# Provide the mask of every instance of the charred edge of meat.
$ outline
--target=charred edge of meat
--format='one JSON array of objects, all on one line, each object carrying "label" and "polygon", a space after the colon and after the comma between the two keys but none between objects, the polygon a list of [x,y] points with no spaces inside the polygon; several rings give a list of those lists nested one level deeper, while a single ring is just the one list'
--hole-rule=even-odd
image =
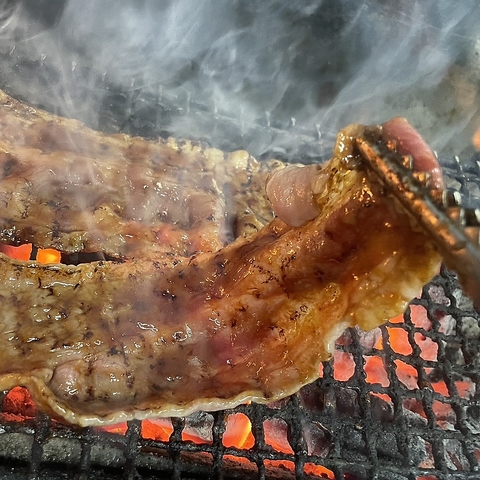
[{"label": "charred edge of meat", "polygon": [[123,263],[123,260],[118,258],[112,257],[108,255],[103,252],[93,252],[89,253],[81,252],[71,254],[61,253],[61,258],[60,263],[67,265],[77,265],[85,263],[91,263],[99,261],[106,261],[118,263]]}]

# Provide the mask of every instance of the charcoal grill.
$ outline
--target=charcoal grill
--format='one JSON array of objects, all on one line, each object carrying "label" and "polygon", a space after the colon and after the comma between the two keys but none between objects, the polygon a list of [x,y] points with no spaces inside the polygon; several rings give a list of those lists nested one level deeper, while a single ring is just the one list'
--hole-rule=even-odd
[{"label": "charcoal grill", "polygon": [[[455,275],[443,267],[440,273],[411,304],[400,321],[394,320],[367,335],[355,329],[348,330],[337,343],[334,358],[323,365],[321,378],[286,400],[270,405],[242,405],[233,410],[172,419],[172,432],[166,440],[149,438],[141,422],[133,421],[117,432],[61,425],[41,413],[20,415],[8,400],[8,392],[3,392],[0,428],[0,476],[7,479],[98,479],[306,478],[419,480],[424,479],[480,479],[480,317],[469,298],[463,294]],[[73,61],[61,74],[77,117],[94,127],[107,132],[123,132],[148,137],[169,136],[171,125],[181,126],[185,136],[208,141],[223,149],[247,148],[258,157],[275,156],[294,161],[315,162],[327,159],[333,144],[334,134],[315,125],[298,125],[295,120],[269,113],[251,123],[225,115],[213,104],[197,99],[188,91],[172,91],[159,84],[145,84],[135,77],[126,83],[118,84],[108,71],[100,72]],[[58,77],[58,72],[44,56],[26,55],[20,45],[13,49],[0,42],[0,85],[9,93],[59,114],[69,114],[61,96],[53,92],[51,79]],[[463,154],[462,158],[440,155],[448,186],[460,191],[468,207],[480,206],[480,156]],[[223,440],[229,415],[242,412],[250,421],[254,443],[250,448],[228,447]],[[193,425],[201,429],[206,439],[202,444],[184,440],[182,434]],[[274,448],[266,433],[273,425],[284,442],[283,449]],[[100,110],[93,115],[81,106],[87,97],[98,103]],[[394,337],[400,333],[407,341],[399,351],[394,349]],[[342,358],[347,358],[351,371],[348,375],[340,371]],[[425,343],[436,352],[434,356],[424,354]],[[418,311],[423,312],[422,322],[415,316]],[[377,369],[381,377],[370,377]],[[34,85],[35,99],[29,97]]]}]

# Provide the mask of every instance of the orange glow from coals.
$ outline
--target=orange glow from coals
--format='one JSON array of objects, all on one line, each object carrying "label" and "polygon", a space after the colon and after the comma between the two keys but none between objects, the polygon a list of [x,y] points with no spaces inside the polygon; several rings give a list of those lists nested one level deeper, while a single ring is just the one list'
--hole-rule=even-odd
[{"label": "orange glow from coals", "polygon": [[401,360],[394,360],[396,367],[396,373],[399,380],[410,390],[415,390],[419,388],[417,380],[418,380],[418,374],[417,370],[413,366],[406,363]]},{"label": "orange glow from coals", "polygon": [[9,246],[11,245],[0,244],[0,252],[3,253],[9,257],[20,260],[29,260],[32,252],[32,244],[27,244],[19,246]]},{"label": "orange glow from coals", "polygon": [[167,442],[173,432],[173,426],[171,420],[167,418],[158,419],[146,420],[142,421],[141,430],[141,436],[145,439],[149,439],[159,441]]},{"label": "orange glow from coals", "polygon": [[60,263],[61,256],[60,252],[54,249],[39,249],[36,256],[36,260],[40,263],[45,264]]},{"label": "orange glow from coals", "polygon": [[[222,442],[225,447],[233,447],[241,449],[250,449],[254,444],[254,438],[251,432],[251,423],[247,416],[241,413],[228,415],[226,422],[226,428],[222,438]],[[164,418],[159,419],[145,420],[142,423],[142,438],[168,442],[173,431],[173,426],[170,419]],[[211,438],[204,438],[198,433],[189,428],[188,425],[182,430],[182,441],[191,441],[197,444],[208,444],[212,443]]]},{"label": "orange glow from coals", "polygon": [[392,349],[397,353],[407,356],[412,355],[413,351],[408,338],[408,332],[402,328],[397,328],[387,327],[389,338],[389,342]]},{"label": "orange glow from coals", "polygon": [[241,413],[228,415],[227,420],[226,429],[223,436],[223,445],[226,447],[235,447],[241,449],[250,449],[254,444],[254,438],[251,429],[251,423],[248,417]]},{"label": "orange glow from coals", "polygon": [[329,479],[333,479],[336,477],[335,476],[334,472],[329,469],[323,466],[310,463],[305,463],[304,468],[304,472],[306,475]]},{"label": "orange glow from coals", "polygon": [[100,431],[104,431],[115,434],[124,435],[126,434],[128,428],[128,424],[125,422],[124,422],[117,424],[108,426],[96,427],[93,429]]},{"label": "orange glow from coals", "polygon": [[[2,244],[0,244],[0,252],[6,255],[11,258],[20,260],[27,261],[31,258],[33,248],[31,244],[26,244],[18,246],[14,246]],[[46,264],[60,263],[61,257],[61,253],[57,250],[49,248],[47,249],[38,249],[36,256],[36,259],[39,263]]]},{"label": "orange glow from coals", "polygon": [[378,356],[365,356],[365,365],[364,369],[366,374],[366,382],[373,384],[379,384],[384,387],[388,387],[390,383],[388,377],[382,358]]},{"label": "orange glow from coals", "polygon": [[15,387],[8,392],[3,401],[1,416],[4,420],[21,421],[27,417],[34,418],[38,411],[36,406],[27,389],[23,387]]},{"label": "orange glow from coals", "polygon": [[271,446],[275,450],[282,453],[291,454],[295,454],[291,446],[288,441],[288,428],[287,424],[284,420],[280,419],[267,419],[263,422],[265,441],[265,443]]},{"label": "orange glow from coals", "polygon": [[474,147],[477,151],[480,151],[480,126],[474,133],[472,137],[472,143]]}]

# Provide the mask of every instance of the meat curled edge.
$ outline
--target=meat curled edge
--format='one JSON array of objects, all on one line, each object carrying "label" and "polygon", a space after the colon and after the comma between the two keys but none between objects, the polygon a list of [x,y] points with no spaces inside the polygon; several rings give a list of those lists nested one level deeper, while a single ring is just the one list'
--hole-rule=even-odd
[{"label": "meat curled edge", "polygon": [[[185,416],[197,410],[227,409],[245,401],[268,402],[288,396],[318,377],[319,363],[329,358],[334,340],[346,327],[357,325],[368,331],[403,311],[422,286],[436,274],[440,260],[432,244],[368,172],[355,151],[354,140],[363,127],[351,126],[340,132],[332,160],[323,166],[283,168],[281,162],[258,163],[244,152],[227,154],[187,142],[164,141],[152,142],[123,135],[107,136],[89,129],[78,122],[59,118],[21,104],[2,93],[0,110],[1,242],[15,244],[29,241],[42,248],[50,246],[67,253],[102,251],[114,260],[71,265],[17,261],[0,253],[0,390],[25,385],[42,411],[83,427],[158,416]],[[265,191],[268,176],[268,192],[279,217],[272,218]],[[282,197],[284,184],[304,183]]]}]

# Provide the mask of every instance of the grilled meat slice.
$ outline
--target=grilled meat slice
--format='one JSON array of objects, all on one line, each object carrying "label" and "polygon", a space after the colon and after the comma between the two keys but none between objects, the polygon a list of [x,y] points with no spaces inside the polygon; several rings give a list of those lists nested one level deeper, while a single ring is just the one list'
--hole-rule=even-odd
[{"label": "grilled meat slice", "polygon": [[103,252],[114,258],[131,257],[152,258],[168,254],[188,256],[198,251],[216,251],[237,236],[257,231],[272,218],[271,208],[264,194],[265,177],[281,164],[275,161],[260,164],[244,150],[229,154],[188,141],[178,142],[172,139],[151,142],[121,134],[109,136],[86,128],[78,121],[55,116],[17,101],[0,90],[0,170],[1,178],[0,201],[3,207],[0,213],[0,241],[11,244],[32,243],[41,248],[55,248],[65,253],[86,252]]},{"label": "grilled meat slice", "polygon": [[23,105],[3,94],[0,110],[2,157],[0,187],[3,205],[0,223],[3,243],[31,242],[40,247],[54,247],[64,252],[102,251],[119,261],[100,261],[76,266],[19,261],[0,254],[0,389],[26,385],[41,409],[57,417],[84,426],[112,423],[134,418],[186,415],[198,409],[211,410],[230,407],[248,400],[267,402],[287,396],[317,378],[319,362],[329,357],[334,339],[349,325],[370,329],[396,315],[439,268],[439,257],[430,241],[369,173],[356,152],[354,139],[363,129],[355,125],[340,133],[333,159],[324,166],[297,167],[272,174],[267,188],[279,217],[273,219],[264,189],[268,173],[283,167],[278,161],[261,166],[244,152],[228,154],[187,143],[151,142],[122,135],[111,137],[92,131],[72,120],[61,119]]}]

